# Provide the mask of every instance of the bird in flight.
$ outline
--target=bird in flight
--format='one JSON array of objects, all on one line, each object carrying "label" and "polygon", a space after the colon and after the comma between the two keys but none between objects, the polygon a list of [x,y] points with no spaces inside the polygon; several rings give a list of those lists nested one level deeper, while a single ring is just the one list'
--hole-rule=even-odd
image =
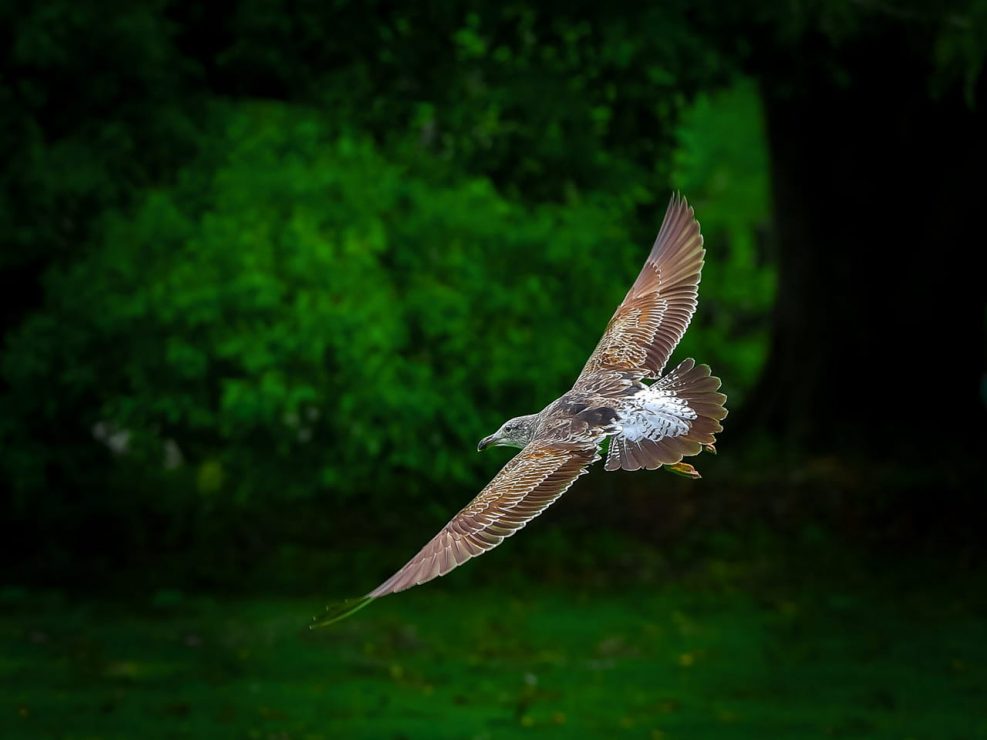
[{"label": "bird in flight", "polygon": [[711,376],[709,367],[686,358],[667,374],[661,375],[672,352],[684,334],[695,311],[705,251],[700,226],[685,198],[675,193],[671,199],[657,237],[641,271],[608,324],[600,340],[571,389],[537,413],[509,419],[497,431],[479,442],[478,451],[495,445],[521,448],[492,481],[403,567],[367,595],[328,607],[312,626],[325,626],[345,617],[379,598],[428,582],[500,544],[555,502],[601,455],[601,445],[607,440],[606,471],[666,468],[681,475],[698,479],[699,474],[682,458],[715,451],[715,436],[727,412],[719,378]]}]

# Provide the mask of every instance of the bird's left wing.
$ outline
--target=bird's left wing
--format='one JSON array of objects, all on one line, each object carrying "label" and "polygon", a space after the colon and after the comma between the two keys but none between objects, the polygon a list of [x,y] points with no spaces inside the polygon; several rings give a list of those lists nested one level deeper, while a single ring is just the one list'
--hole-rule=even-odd
[{"label": "bird's left wing", "polygon": [[446,573],[470,559],[495,547],[524,526],[557,500],[592,463],[599,459],[597,440],[566,442],[536,438],[505,465],[489,484],[401,569],[375,589],[363,597],[329,607],[326,614],[317,618],[315,626],[327,625],[353,613],[377,598],[422,584]]}]

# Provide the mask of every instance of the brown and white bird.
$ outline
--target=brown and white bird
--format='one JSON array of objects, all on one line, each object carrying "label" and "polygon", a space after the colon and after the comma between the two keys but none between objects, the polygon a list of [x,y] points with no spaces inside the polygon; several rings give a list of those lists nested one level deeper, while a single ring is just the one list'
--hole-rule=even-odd
[{"label": "brown and white bird", "polygon": [[681,461],[704,450],[714,452],[715,434],[721,430],[720,421],[726,416],[725,395],[718,392],[721,380],[711,375],[709,367],[687,358],[665,376],[661,373],[695,312],[705,251],[698,221],[684,197],[673,195],[654,245],[644,265],[571,389],[538,413],[509,419],[498,431],[480,441],[478,450],[497,445],[521,448],[484,489],[402,568],[367,595],[329,607],[313,626],[329,625],[383,596],[422,584],[499,545],[554,503],[600,456],[601,445],[609,439],[605,467],[607,471],[666,468],[689,477],[700,477],[692,466]]}]

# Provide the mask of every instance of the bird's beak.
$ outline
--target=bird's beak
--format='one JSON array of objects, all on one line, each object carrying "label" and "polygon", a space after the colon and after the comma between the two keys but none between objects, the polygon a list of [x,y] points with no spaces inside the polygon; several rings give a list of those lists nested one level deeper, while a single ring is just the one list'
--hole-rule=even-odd
[{"label": "bird's beak", "polygon": [[491,445],[496,439],[496,434],[485,437],[479,441],[477,448],[478,453],[483,450],[487,447]]}]

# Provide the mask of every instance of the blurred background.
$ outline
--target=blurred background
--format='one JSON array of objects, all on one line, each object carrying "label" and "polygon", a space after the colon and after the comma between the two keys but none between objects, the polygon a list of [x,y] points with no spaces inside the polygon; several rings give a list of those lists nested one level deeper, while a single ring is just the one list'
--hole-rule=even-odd
[{"label": "blurred background", "polygon": [[[983,174],[987,169],[987,2],[606,3],[103,2],[0,4],[0,455],[3,570],[0,580],[0,735],[7,737],[207,736],[256,738],[597,736],[987,738],[987,584],[985,580]],[[327,631],[304,629],[326,602],[366,592],[402,564],[510,458],[510,450],[474,451],[505,418],[538,410],[569,387],[640,267],[675,188],[694,204],[708,247],[697,316],[672,361],[692,356],[721,375],[731,410],[715,456],[697,458],[701,482],[657,473],[592,473],[517,538],[438,582],[386,600]]]}]

